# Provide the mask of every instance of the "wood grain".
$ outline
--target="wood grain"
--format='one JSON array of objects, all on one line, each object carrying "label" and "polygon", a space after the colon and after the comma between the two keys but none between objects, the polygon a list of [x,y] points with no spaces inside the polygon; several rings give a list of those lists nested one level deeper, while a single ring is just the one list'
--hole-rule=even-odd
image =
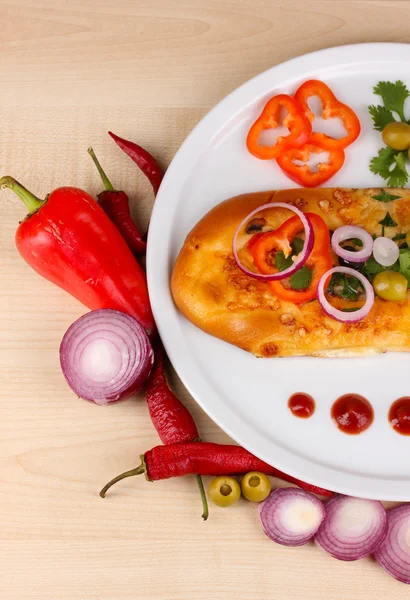
[{"label": "wood grain", "polygon": [[[214,509],[207,524],[200,520],[200,503],[193,478],[149,484],[140,479],[125,481],[103,501],[97,491],[109,477],[136,464],[140,453],[158,442],[141,397],[110,407],[99,407],[76,399],[66,386],[59,368],[58,346],[65,329],[85,310],[77,302],[39,277],[17,256],[12,235],[25,210],[9,192],[2,192],[0,228],[0,562],[1,568],[0,599],[5,600],[201,600],[250,599],[325,600],[408,598],[408,589],[385,575],[370,559],[351,564],[335,561],[311,546],[292,551],[270,543],[260,530],[255,506],[242,502],[231,510]],[[109,129],[138,141],[153,151],[165,167],[187,134],[212,105],[253,75],[288,58],[320,48],[363,41],[409,41],[410,2],[406,0],[308,0],[288,2],[272,0],[70,0],[0,0],[0,173],[14,175],[40,196],[62,184],[74,184],[98,193],[101,186],[85,149],[92,143],[114,184],[130,193],[134,214],[146,225],[153,201],[150,188],[105,133]],[[204,439],[226,442],[229,438],[210,421],[173,377],[176,388],[195,416]]]}]

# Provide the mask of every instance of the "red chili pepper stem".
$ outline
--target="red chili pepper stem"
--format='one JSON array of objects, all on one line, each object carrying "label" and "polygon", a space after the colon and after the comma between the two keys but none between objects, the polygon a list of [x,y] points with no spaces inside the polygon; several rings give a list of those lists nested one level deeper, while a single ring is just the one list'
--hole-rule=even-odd
[{"label": "red chili pepper stem", "polygon": [[[111,480],[103,487],[99,493],[101,498],[105,498],[107,492],[113,485],[122,480],[126,478],[144,474],[147,481],[151,481],[148,475],[146,464],[144,459],[144,455],[141,455],[141,464],[137,467],[133,469],[127,471],[118,475]],[[209,511],[208,504],[202,478],[200,475],[196,475],[196,478],[201,497],[203,508],[202,518],[205,522],[209,516]]]},{"label": "red chili pepper stem", "polygon": [[208,520],[209,514],[209,509],[205,491],[202,478],[201,475],[196,475],[196,479],[197,483],[199,489],[202,502],[203,512],[201,516],[204,521]]},{"label": "red chili pepper stem", "polygon": [[136,476],[141,474],[145,474],[145,476],[148,480],[146,468],[144,461],[139,466],[135,468],[118,475],[111,480],[103,487],[99,493],[101,498],[105,498],[107,492],[113,485],[122,480],[129,477]]},{"label": "red chili pepper stem", "polygon": [[27,209],[28,209],[29,215],[37,211],[44,204],[46,200],[42,200],[38,198],[12,177],[8,176],[5,176],[0,179],[0,189],[8,188],[13,191],[24,203]]},{"label": "red chili pepper stem", "polygon": [[114,188],[111,183],[104,171],[97,157],[94,152],[93,148],[89,147],[87,151],[90,155],[101,177],[103,184],[104,184],[107,191],[114,191]]}]

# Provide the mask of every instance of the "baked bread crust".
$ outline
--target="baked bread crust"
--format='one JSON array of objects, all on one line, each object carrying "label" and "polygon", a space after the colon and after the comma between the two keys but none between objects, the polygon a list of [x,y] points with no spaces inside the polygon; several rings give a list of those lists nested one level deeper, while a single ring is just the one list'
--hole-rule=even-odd
[{"label": "baked bread crust", "polygon": [[[205,215],[187,236],[174,266],[171,281],[172,294],[176,305],[186,318],[207,333],[261,357],[273,357],[305,355],[327,357],[359,356],[389,351],[410,351],[410,311],[409,296],[402,302],[387,302],[377,297],[369,316],[357,323],[341,323],[325,316],[317,300],[299,306],[275,297],[267,284],[244,274],[237,266],[232,254],[232,239],[237,226],[253,209],[270,202],[282,202],[292,204],[304,212],[313,212],[321,215],[331,231],[342,225],[354,224],[362,227],[372,234],[381,235],[380,222],[388,211],[397,224],[397,228],[388,228],[389,236],[410,231],[410,189],[389,189],[389,193],[401,198],[388,203],[381,202],[372,197],[381,193],[380,189],[319,188],[315,189],[296,189],[244,194],[222,202]],[[286,218],[277,210],[278,225]]]}]

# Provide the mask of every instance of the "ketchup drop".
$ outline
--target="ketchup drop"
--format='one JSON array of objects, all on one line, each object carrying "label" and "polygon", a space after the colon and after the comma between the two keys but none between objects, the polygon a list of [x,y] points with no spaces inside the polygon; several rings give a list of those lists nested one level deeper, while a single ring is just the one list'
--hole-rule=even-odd
[{"label": "ketchup drop", "polygon": [[373,421],[374,415],[373,408],[366,398],[356,394],[345,394],[336,400],[331,409],[331,415],[339,429],[345,433],[354,435],[359,434],[367,429]]},{"label": "ketchup drop", "polygon": [[395,401],[390,408],[388,417],[391,424],[394,430],[399,433],[403,435],[410,435],[410,397],[402,397]]},{"label": "ketchup drop", "polygon": [[309,418],[313,413],[315,409],[315,403],[313,398],[309,394],[303,393],[295,393],[289,398],[288,405],[290,410],[294,416],[301,418]]}]

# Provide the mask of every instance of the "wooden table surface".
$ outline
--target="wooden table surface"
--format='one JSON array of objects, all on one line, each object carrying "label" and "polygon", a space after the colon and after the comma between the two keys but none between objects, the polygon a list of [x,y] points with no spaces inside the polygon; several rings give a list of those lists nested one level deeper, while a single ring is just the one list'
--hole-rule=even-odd
[{"label": "wooden table surface", "polygon": [[[7,190],[1,194],[0,243],[0,571],[0,598],[6,600],[227,600],[285,599],[290,600],[408,599],[410,589],[388,577],[371,559],[346,564],[332,559],[312,546],[289,550],[268,541],[259,528],[256,506],[243,502],[229,510],[213,509],[208,523],[200,519],[200,503],[194,479],[189,478],[150,484],[141,479],[125,481],[103,501],[97,492],[109,477],[136,464],[140,453],[159,442],[142,397],[104,408],[76,399],[66,385],[59,367],[58,346],[65,329],[85,311],[75,300],[35,274],[16,253],[13,236],[18,222],[25,214],[23,205]],[[78,185],[96,194],[102,187],[85,149],[92,143],[114,184],[130,193],[135,215],[146,225],[153,200],[150,188],[106,134],[108,128],[149,148],[166,167],[190,130],[215,103],[250,77],[286,59],[321,48],[356,42],[409,41],[410,2],[406,0],[231,0],[0,0],[0,173],[14,175],[40,196],[61,185]],[[173,382],[196,419],[204,439],[225,442],[229,440],[198,407],[174,377]]]}]

